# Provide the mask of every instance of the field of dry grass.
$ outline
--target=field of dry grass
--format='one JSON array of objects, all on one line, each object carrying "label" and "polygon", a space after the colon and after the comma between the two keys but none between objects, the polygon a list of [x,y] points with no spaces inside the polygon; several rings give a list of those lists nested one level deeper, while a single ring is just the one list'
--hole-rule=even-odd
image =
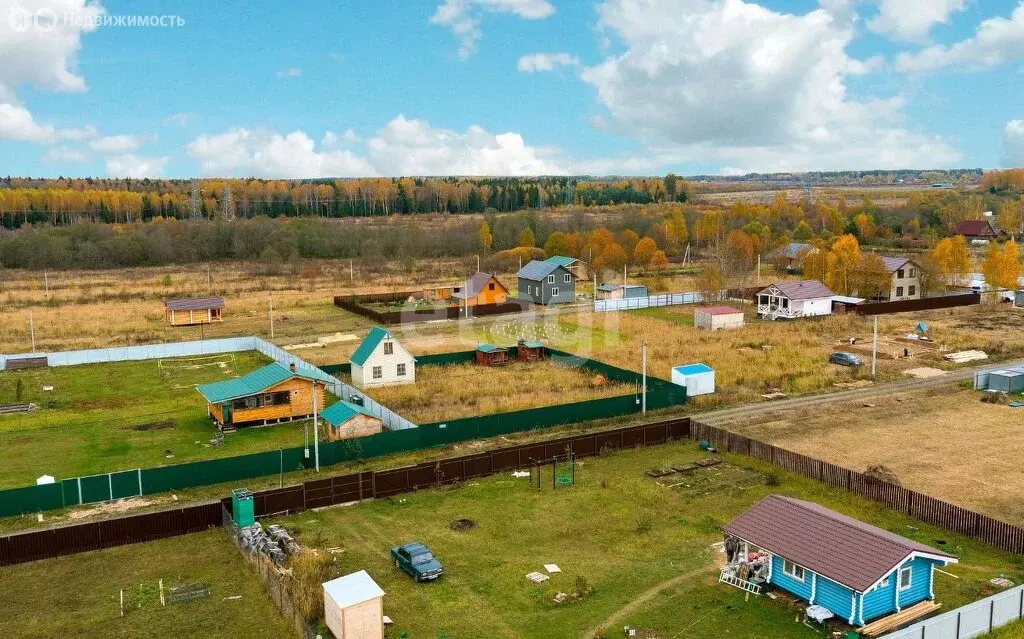
[{"label": "field of dry grass", "polygon": [[1024,456],[1024,415],[1014,408],[980,402],[981,393],[971,390],[947,388],[872,400],[869,405],[859,402],[803,410],[752,423],[730,424],[726,428],[808,455],[861,471],[872,465],[885,465],[894,471],[904,486],[1016,524],[1024,524],[1024,475],[1020,471],[1020,461]]},{"label": "field of dry grass", "polygon": [[500,367],[483,367],[474,363],[417,367],[415,384],[377,388],[367,391],[375,400],[417,423],[428,423],[473,416],[493,414],[623,395],[634,391],[631,385],[612,383],[588,370],[563,366],[548,361],[531,362],[516,362]]}]

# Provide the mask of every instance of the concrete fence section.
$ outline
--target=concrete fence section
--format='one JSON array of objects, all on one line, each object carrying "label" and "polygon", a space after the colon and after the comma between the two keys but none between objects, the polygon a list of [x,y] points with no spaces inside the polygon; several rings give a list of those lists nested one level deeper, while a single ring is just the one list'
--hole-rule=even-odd
[{"label": "concrete fence section", "polygon": [[985,635],[1001,627],[1024,618],[1024,585],[1013,588],[959,608],[928,619],[898,631],[885,635],[879,639],[968,639]]}]

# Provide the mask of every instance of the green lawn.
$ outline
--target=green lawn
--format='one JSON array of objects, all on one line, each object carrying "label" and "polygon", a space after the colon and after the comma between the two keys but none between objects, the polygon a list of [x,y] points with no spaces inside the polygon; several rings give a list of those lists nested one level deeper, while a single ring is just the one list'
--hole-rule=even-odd
[{"label": "green lawn", "polygon": [[4,452],[4,463],[0,465],[0,488],[31,485],[39,475],[50,474],[60,479],[126,469],[142,468],[302,445],[303,425],[298,422],[263,428],[241,429],[218,447],[208,445],[217,431],[207,416],[206,402],[194,388],[198,384],[232,378],[248,373],[270,361],[258,352],[246,352],[205,357],[96,364],[20,371],[0,372],[0,404],[17,403],[17,386],[21,381],[21,402],[35,402],[40,408],[34,413],[0,416],[0,447]]},{"label": "green lawn", "polygon": [[[0,637],[49,639],[55,637],[151,638],[182,637],[272,639],[293,636],[293,631],[283,620],[269,598],[256,572],[249,566],[224,530],[215,531],[0,568]],[[161,606],[159,599],[159,582],[162,578],[165,590],[177,584],[206,583],[211,597],[190,603]],[[125,593],[125,616],[120,616],[120,589]]]},{"label": "green lawn", "polygon": [[[781,638],[814,637],[813,631],[793,621],[800,609],[762,596],[745,601],[742,592],[716,583],[715,554],[710,545],[721,540],[721,526],[771,491],[809,499],[926,543],[948,542],[943,546],[959,555],[962,563],[949,568],[959,579],[937,575],[937,597],[947,610],[992,593],[987,580],[1002,573],[1019,583],[1024,577],[1024,560],[913,520],[874,503],[740,456],[724,455],[726,465],[667,478],[683,485],[667,487],[644,475],[645,469],[692,461],[703,456],[690,441],[588,459],[577,470],[577,486],[551,489],[549,468],[541,493],[507,474],[453,486],[279,519],[305,543],[344,548],[335,558],[341,573],[365,568],[386,590],[385,613],[394,619],[396,634],[405,631],[410,638],[517,637],[576,637],[609,625],[608,638],[620,635],[622,625],[654,629],[664,637],[720,637]],[[436,583],[416,585],[390,562],[389,547],[414,540],[425,542],[444,563],[448,573]],[[525,579],[526,572],[542,571],[545,563],[557,563],[563,571],[539,586]],[[573,593],[581,585],[585,593],[581,600],[560,604],[552,602],[557,592]],[[464,532],[452,531],[450,522],[465,518],[475,521],[476,527]],[[782,480],[775,488],[765,485],[770,473]]]}]

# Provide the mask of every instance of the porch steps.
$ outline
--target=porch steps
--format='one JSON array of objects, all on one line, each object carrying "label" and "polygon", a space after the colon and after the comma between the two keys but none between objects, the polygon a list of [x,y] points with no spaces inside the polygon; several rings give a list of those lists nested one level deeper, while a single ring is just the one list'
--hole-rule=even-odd
[{"label": "porch steps", "polygon": [[760,586],[752,582],[741,579],[731,574],[726,570],[723,569],[720,574],[720,582],[730,585],[745,591],[756,595],[760,595],[762,590]]},{"label": "porch steps", "polygon": [[857,632],[865,636],[874,637],[897,629],[932,613],[939,609],[942,605],[930,600],[926,600],[893,614],[882,618],[858,628]]}]

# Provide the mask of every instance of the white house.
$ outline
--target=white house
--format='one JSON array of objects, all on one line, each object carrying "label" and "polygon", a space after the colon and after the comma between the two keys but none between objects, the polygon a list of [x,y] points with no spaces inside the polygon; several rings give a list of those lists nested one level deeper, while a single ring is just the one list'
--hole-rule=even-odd
[{"label": "white house", "polygon": [[350,358],[352,383],[359,388],[410,383],[415,383],[415,359],[388,330],[380,327],[374,327]]},{"label": "white house", "polygon": [[777,282],[759,292],[757,296],[758,314],[765,319],[791,319],[803,317],[830,315],[832,311],[832,300],[835,294],[821,283],[815,280]]}]

